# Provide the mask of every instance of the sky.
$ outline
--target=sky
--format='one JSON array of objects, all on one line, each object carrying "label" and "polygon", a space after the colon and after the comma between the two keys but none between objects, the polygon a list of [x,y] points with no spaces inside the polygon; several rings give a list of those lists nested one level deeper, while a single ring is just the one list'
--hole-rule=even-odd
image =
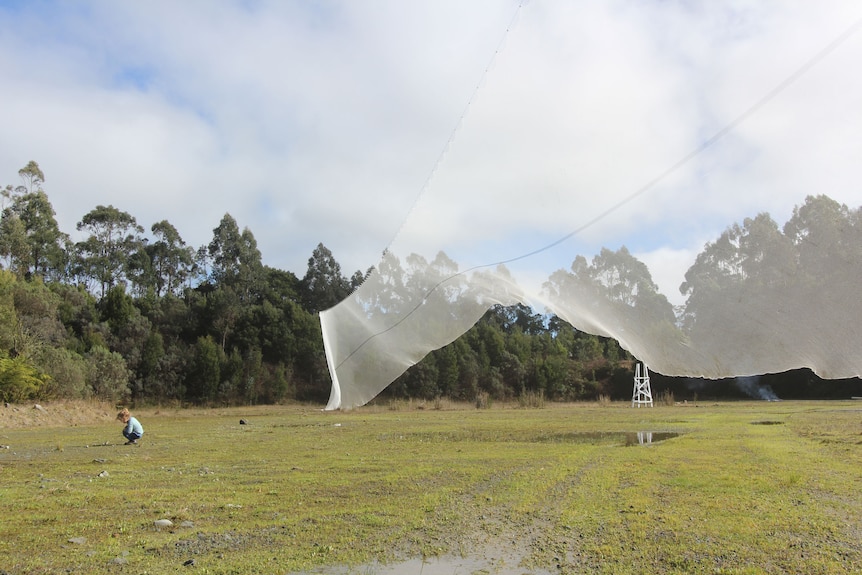
[{"label": "sky", "polygon": [[[590,258],[602,248],[625,247],[648,265],[655,281],[674,304],[683,301],[677,289],[697,253],[730,225],[767,210],[781,226],[807,195],[824,193],[853,208],[862,206],[862,73],[862,6],[854,0],[600,1],[493,0],[167,1],[0,1],[0,185],[21,183],[16,173],[32,159],[39,163],[61,230],[78,239],[75,224],[96,205],[111,205],[132,215],[145,229],[166,218],[192,247],[206,245],[226,212],[254,234],[265,264],[304,276],[311,253],[320,242],[329,248],[347,276],[375,265],[384,249],[444,251],[465,265],[503,261],[538,250],[528,273],[538,277],[568,265],[577,253]],[[551,250],[540,249],[570,234],[572,238]]]}]

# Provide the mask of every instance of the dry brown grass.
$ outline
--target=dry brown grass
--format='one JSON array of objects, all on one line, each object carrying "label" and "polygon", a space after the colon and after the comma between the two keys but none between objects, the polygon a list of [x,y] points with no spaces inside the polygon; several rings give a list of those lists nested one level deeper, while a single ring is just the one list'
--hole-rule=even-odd
[{"label": "dry brown grass", "polygon": [[23,404],[5,404],[0,409],[0,429],[13,429],[39,427],[65,427],[97,424],[112,421],[116,416],[117,411],[116,406],[108,402],[77,400],[63,400],[48,402],[34,402]]}]

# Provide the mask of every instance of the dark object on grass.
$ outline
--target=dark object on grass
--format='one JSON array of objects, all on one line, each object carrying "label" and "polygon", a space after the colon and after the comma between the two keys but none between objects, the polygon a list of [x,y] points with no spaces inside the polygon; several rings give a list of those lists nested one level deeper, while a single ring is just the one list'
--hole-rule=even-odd
[{"label": "dark object on grass", "polygon": [[183,563],[183,566],[194,566],[195,564],[195,560],[193,559],[189,559]]},{"label": "dark object on grass", "polygon": [[247,421],[243,419],[240,419],[240,425],[246,425],[247,423]]}]

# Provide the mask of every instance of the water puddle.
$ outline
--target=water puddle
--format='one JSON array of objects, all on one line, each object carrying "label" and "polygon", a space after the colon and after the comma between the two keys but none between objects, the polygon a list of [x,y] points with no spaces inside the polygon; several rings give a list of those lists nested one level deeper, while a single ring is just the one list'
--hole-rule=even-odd
[{"label": "water puddle", "polygon": [[380,441],[416,441],[422,443],[452,443],[461,441],[556,443],[565,443],[618,446],[647,445],[678,437],[680,433],[664,431],[639,431],[635,432],[615,431],[583,431],[545,434],[477,432],[471,429],[442,433],[428,432],[401,434],[386,434],[379,437]]},{"label": "water puddle", "polygon": [[501,559],[497,560],[486,560],[444,556],[424,559],[414,559],[396,563],[386,564],[374,563],[351,567],[320,567],[309,571],[295,572],[287,575],[556,575],[550,571],[542,569],[527,569]]},{"label": "water puddle", "polygon": [[602,445],[622,445],[627,446],[648,445],[677,437],[681,434],[676,432],[656,431],[640,431],[636,432],[575,432],[543,437],[539,441],[548,442],[584,443]]},{"label": "water puddle", "polygon": [[643,445],[648,445],[659,442],[678,437],[680,433],[672,432],[663,432],[642,431],[638,432],[634,432],[626,433],[625,446]]}]

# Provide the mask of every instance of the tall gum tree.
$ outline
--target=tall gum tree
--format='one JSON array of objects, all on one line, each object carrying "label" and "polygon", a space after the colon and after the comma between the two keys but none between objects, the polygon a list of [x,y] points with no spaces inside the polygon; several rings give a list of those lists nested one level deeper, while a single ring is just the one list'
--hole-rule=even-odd
[{"label": "tall gum tree", "polygon": [[85,280],[100,286],[100,297],[104,296],[111,287],[126,279],[128,271],[128,263],[134,254],[140,250],[143,244],[142,235],[145,229],[138,224],[133,216],[110,205],[106,206],[99,205],[93,210],[86,214],[77,225],[77,230],[88,232],[90,236],[75,245],[77,258],[78,274]]},{"label": "tall gum tree", "polygon": [[37,275],[50,280],[60,281],[66,278],[70,243],[69,236],[59,230],[53,207],[42,187],[45,178],[43,173],[36,162],[32,161],[18,172],[24,184],[13,189],[10,185],[2,192],[4,199],[9,202],[2,212],[0,226],[0,254],[8,259],[9,268],[15,270],[19,277]]},{"label": "tall gum tree", "polygon": [[208,247],[208,253],[212,266],[211,277],[218,286],[229,288],[236,292],[242,301],[248,302],[261,291],[261,284],[264,274],[261,255],[252,232],[246,227],[241,233],[237,222],[230,214],[225,214],[220,223],[213,231],[213,238]]},{"label": "tall gum tree", "polygon": [[155,241],[146,247],[146,251],[149,256],[153,272],[157,297],[167,293],[176,293],[182,286],[189,275],[194,259],[194,250],[186,245],[176,228],[165,219],[154,224],[151,228]]},{"label": "tall gum tree", "polygon": [[308,260],[308,266],[306,274],[302,280],[303,296],[303,303],[310,312],[315,313],[334,306],[350,294],[350,281],[343,276],[340,265],[335,259],[331,251],[320,242]]}]

